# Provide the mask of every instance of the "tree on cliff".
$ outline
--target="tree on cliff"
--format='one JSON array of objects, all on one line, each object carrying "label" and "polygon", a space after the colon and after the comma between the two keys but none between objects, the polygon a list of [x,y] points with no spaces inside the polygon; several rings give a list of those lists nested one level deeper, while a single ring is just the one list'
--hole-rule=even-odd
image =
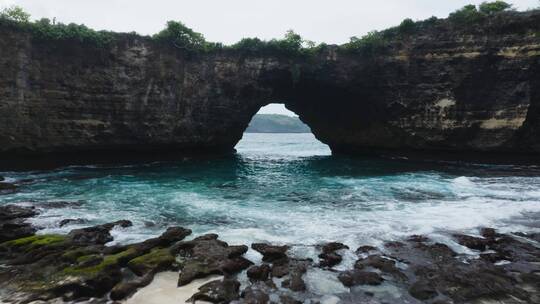
[{"label": "tree on cliff", "polygon": [[174,21],[168,21],[166,28],[161,31],[153,36],[154,39],[161,41],[171,42],[175,47],[189,51],[199,51],[211,49],[220,47],[220,44],[212,43],[207,42],[202,34],[197,32],[186,26],[182,22]]},{"label": "tree on cliff", "polygon": [[512,5],[503,1],[496,1],[492,2],[484,2],[479,5],[479,12],[484,14],[489,15],[499,12],[511,9]]},{"label": "tree on cliff", "polygon": [[459,23],[470,23],[475,22],[482,19],[483,17],[490,16],[497,13],[512,9],[512,5],[503,1],[495,1],[493,2],[484,2],[479,5],[478,8],[474,5],[468,5],[454,12],[449,15],[449,19]]},{"label": "tree on cliff", "polygon": [[8,8],[4,8],[0,13],[0,18],[4,18],[13,21],[18,22],[22,22],[26,23],[30,22],[30,14],[24,11],[21,7],[17,6],[13,6]]}]

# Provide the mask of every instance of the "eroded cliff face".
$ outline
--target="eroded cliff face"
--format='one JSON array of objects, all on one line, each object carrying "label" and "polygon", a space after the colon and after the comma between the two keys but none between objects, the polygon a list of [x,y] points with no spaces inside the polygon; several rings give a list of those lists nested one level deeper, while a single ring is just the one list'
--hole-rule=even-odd
[{"label": "eroded cliff face", "polygon": [[346,52],[336,47],[330,47],[311,57],[293,57],[246,54],[236,51],[224,51],[202,55],[188,55],[177,48],[134,35],[118,34],[111,47],[101,48],[74,41],[55,42],[38,40],[30,34],[13,28],[0,28],[0,151],[6,156],[30,153],[108,151],[134,152],[141,151],[198,151],[231,152],[252,117],[261,107],[271,102],[281,101],[311,127],[314,134],[335,152],[354,153],[377,151],[432,151],[538,153],[540,148],[540,16],[538,12],[506,14],[496,17],[476,28],[457,30],[448,22],[442,22],[390,43],[378,54],[370,56]]}]

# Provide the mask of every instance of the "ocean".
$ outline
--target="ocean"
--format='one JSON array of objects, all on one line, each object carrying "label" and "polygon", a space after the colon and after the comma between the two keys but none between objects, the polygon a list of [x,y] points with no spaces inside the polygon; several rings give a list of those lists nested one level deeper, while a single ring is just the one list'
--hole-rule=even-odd
[{"label": "ocean", "polygon": [[[328,241],[340,241],[352,248],[361,245],[379,245],[384,241],[401,239],[413,234],[429,234],[435,240],[446,243],[459,252],[468,250],[454,243],[449,236],[453,232],[472,232],[479,227],[494,227],[503,232],[540,230],[540,167],[533,166],[494,165],[458,162],[420,162],[403,159],[352,158],[332,156],[328,147],[316,140],[312,134],[253,134],[246,134],[237,146],[236,155],[211,159],[189,158],[174,162],[162,162],[115,166],[69,166],[46,171],[0,172],[7,180],[21,184],[18,192],[0,196],[0,204],[13,203],[38,206],[43,212],[31,221],[42,229],[39,233],[65,233],[72,229],[124,219],[132,220],[133,227],[113,229],[114,243],[125,243],[143,240],[160,234],[169,226],[177,225],[192,229],[194,236],[210,232],[219,234],[220,238],[232,244],[249,244],[253,242],[267,242],[292,245],[291,252],[314,253],[313,246]],[[59,221],[70,218],[79,220],[59,228]],[[249,251],[248,256],[257,260],[256,253]]]}]

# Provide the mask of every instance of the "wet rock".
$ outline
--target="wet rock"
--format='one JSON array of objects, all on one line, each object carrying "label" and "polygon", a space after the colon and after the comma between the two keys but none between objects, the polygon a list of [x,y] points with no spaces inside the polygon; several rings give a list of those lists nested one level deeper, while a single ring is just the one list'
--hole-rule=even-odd
[{"label": "wet rock", "polygon": [[289,295],[280,295],[280,303],[285,304],[300,304],[303,302],[296,299]]},{"label": "wet rock", "polygon": [[33,207],[24,207],[13,205],[6,205],[4,206],[0,206],[0,221],[4,221],[16,219],[24,219],[28,218],[33,217],[39,214],[39,212]]},{"label": "wet rock", "polygon": [[436,297],[438,294],[437,290],[427,282],[423,281],[416,281],[409,289],[409,293],[414,297],[420,300],[427,300]]},{"label": "wet rock", "polygon": [[280,278],[288,276],[282,283],[282,287],[288,288],[294,291],[304,291],[306,288],[305,282],[303,280],[303,276],[307,271],[308,267],[310,267],[313,261],[310,259],[288,259],[286,260],[282,259],[277,263],[272,264],[272,276]]},{"label": "wet rock", "polygon": [[409,245],[405,245],[397,247],[388,247],[391,257],[396,258],[397,260],[412,264],[417,264],[422,265],[426,263],[432,263],[432,261],[443,261],[452,259],[457,255],[454,251],[446,245],[441,243],[430,244],[422,243],[414,243],[414,242]]},{"label": "wet rock", "polygon": [[480,231],[480,235],[487,239],[492,239],[498,236],[495,229],[491,228],[481,228]]},{"label": "wet rock", "polygon": [[235,274],[243,270],[248,268],[253,265],[253,263],[243,257],[234,257],[224,261],[222,264],[221,268],[224,274]]},{"label": "wet rock", "polygon": [[270,274],[271,269],[269,265],[265,264],[264,264],[260,266],[253,266],[247,270],[247,276],[253,281],[266,281],[268,278]]},{"label": "wet rock", "polygon": [[83,244],[104,244],[113,240],[112,236],[110,235],[110,231],[116,226],[124,227],[128,227],[132,225],[131,221],[124,220],[95,226],[86,228],[77,229],[70,231],[68,235],[74,243]]},{"label": "wet rock", "polygon": [[338,278],[342,283],[345,287],[350,287],[358,285],[378,285],[383,282],[383,278],[378,274],[374,272],[363,271],[359,270],[349,270],[351,271],[346,271],[339,274]]},{"label": "wet rock", "polygon": [[431,282],[437,291],[451,298],[457,302],[470,302],[485,298],[495,299],[504,296],[512,296],[526,301],[528,297],[526,292],[516,287],[516,281],[502,270],[495,267],[491,264],[480,261],[472,261],[468,264],[464,264],[459,262],[444,264],[436,264],[435,268],[430,267],[424,268],[417,268],[415,272],[420,280],[426,282]]},{"label": "wet rock", "polygon": [[136,278],[132,280],[128,281],[123,281],[114,286],[110,293],[111,300],[115,301],[119,301],[125,299],[134,294],[137,290],[150,284],[153,279],[154,274],[148,274],[141,278]]},{"label": "wet rock", "polygon": [[400,248],[405,247],[405,244],[401,242],[395,241],[390,241],[392,242],[388,242],[383,245],[387,248]]},{"label": "wet rock", "polygon": [[333,253],[336,251],[344,249],[349,249],[349,247],[348,246],[338,242],[330,242],[332,243],[328,243],[322,246],[322,253],[329,254],[329,253]]},{"label": "wet rock", "polygon": [[237,280],[233,279],[226,279],[220,280],[212,281],[200,287],[198,292],[193,295],[190,300],[193,301],[205,301],[213,303],[228,303],[239,298],[239,292],[240,284]]},{"label": "wet rock", "polygon": [[234,246],[230,246],[228,247],[229,257],[230,258],[240,257],[241,256],[247,252],[249,248],[245,245],[238,245]]},{"label": "wet rock", "polygon": [[84,224],[88,223],[88,220],[80,218],[76,218],[78,219],[64,219],[59,222],[59,227],[63,227],[67,225],[74,224]]},{"label": "wet rock", "polygon": [[[444,244],[430,244],[411,242],[399,247],[393,247],[389,249],[389,254],[409,265],[404,271],[406,276],[412,280],[412,285],[409,286],[409,293],[420,300],[427,300],[439,295],[450,298],[454,303],[469,303],[486,299],[493,299],[516,298],[526,302],[530,300],[528,293],[517,286],[517,281],[510,272],[505,271],[503,267],[495,266],[492,262],[487,262],[482,259],[470,260],[465,263],[455,258],[456,254]],[[482,248],[475,245],[478,239],[462,238],[476,248]],[[490,243],[490,247],[499,244],[499,240],[497,243]],[[499,239],[504,240],[504,236]]]},{"label": "wet rock", "polygon": [[274,264],[272,267],[272,276],[274,277],[281,278],[289,274],[289,267],[288,263],[284,263],[286,264]]},{"label": "wet rock", "polygon": [[189,283],[195,279],[202,278],[216,274],[234,274],[248,268],[253,263],[238,255],[246,249],[245,247],[234,246],[230,246],[225,242],[218,240],[218,236],[214,234],[209,234],[196,238],[191,241],[177,243],[171,249],[171,253],[179,255],[183,260],[179,277],[178,286],[183,286]]},{"label": "wet rock", "polygon": [[407,278],[396,266],[396,262],[387,258],[377,255],[371,255],[366,258],[359,260],[355,264],[355,269],[362,270],[369,270],[369,268],[373,268],[394,276],[394,278],[401,280],[406,280]]},{"label": "wet rock", "polygon": [[336,253],[331,253],[325,254],[327,253],[323,253],[319,255],[320,260],[319,265],[322,267],[332,267],[339,264],[342,260],[342,256]]},{"label": "wet rock", "polygon": [[515,232],[514,235],[525,238],[538,242],[540,242],[540,233],[529,233]]},{"label": "wet rock", "polygon": [[34,235],[37,230],[31,224],[27,223],[23,220],[12,220],[8,221],[0,222],[0,243],[7,241],[13,240]]},{"label": "wet rock", "polygon": [[155,242],[154,246],[167,246],[171,244],[176,242],[181,241],[191,234],[193,232],[189,229],[186,229],[182,227],[174,226],[176,227],[171,227],[167,228],[165,232],[156,239],[152,239],[144,242],[142,243]]},{"label": "wet rock", "polygon": [[322,246],[322,252],[319,256],[320,260],[319,265],[321,267],[332,267],[339,264],[342,260],[342,256],[335,251],[345,249],[349,249],[349,247],[341,243],[336,242],[332,242],[326,244]]},{"label": "wet rock", "polygon": [[454,237],[460,245],[462,245],[471,249],[482,251],[486,250],[487,247],[489,243],[490,242],[486,239],[470,236],[467,235],[455,234]]},{"label": "wet rock", "polygon": [[369,253],[372,252],[377,251],[379,250],[375,247],[366,245],[365,246],[361,246],[357,248],[356,253],[359,254]]},{"label": "wet rock", "polygon": [[395,261],[390,260],[377,255],[371,255],[366,258],[367,259],[358,260],[355,264],[355,268],[358,269],[363,269],[367,267],[371,267],[376,268],[385,272],[393,271],[395,269]]},{"label": "wet rock", "polygon": [[282,287],[287,288],[293,291],[299,292],[307,290],[306,289],[306,287],[305,283],[302,278],[302,275],[298,274],[294,273],[296,274],[292,274],[290,278],[283,281],[282,283]]},{"label": "wet rock", "polygon": [[0,176],[0,182],[3,182],[5,179],[3,176]]},{"label": "wet rock", "polygon": [[243,300],[242,303],[249,304],[265,304],[269,303],[270,299],[268,293],[260,288],[258,288],[255,286],[249,286],[243,291],[241,296]]},{"label": "wet rock", "polygon": [[498,252],[494,252],[492,253],[484,253],[480,254],[480,258],[486,261],[491,263],[495,263],[504,260],[506,260],[510,257],[508,257],[502,253]]},{"label": "wet rock", "polygon": [[17,189],[17,186],[13,184],[10,183],[0,182],[0,192],[3,191],[12,191]]},{"label": "wet rock", "polygon": [[139,276],[146,275],[150,273],[156,273],[160,271],[167,270],[172,268],[176,261],[175,257],[171,254],[169,248],[156,248],[147,253],[139,256],[132,259],[127,263],[127,267]]},{"label": "wet rock", "polygon": [[411,242],[425,242],[429,241],[429,238],[425,236],[421,235],[411,235],[407,240]]},{"label": "wet rock", "polygon": [[98,226],[74,230],[69,235],[36,235],[3,243],[0,247],[0,256],[15,268],[0,268],[0,278],[9,275],[11,280],[0,281],[0,287],[7,291],[22,289],[29,298],[36,297],[45,301],[59,297],[70,301],[85,298],[101,298],[110,292],[111,298],[118,300],[127,297],[137,289],[149,283],[156,272],[179,268],[169,246],[177,240],[183,239],[191,230],[172,226],[159,237],[139,243],[122,246],[104,246],[102,239],[108,239],[107,232],[117,225],[126,227],[131,223],[125,220]]},{"label": "wet rock", "polygon": [[525,263],[529,264],[529,268],[531,263],[540,263],[540,249],[533,245],[528,242],[523,241],[523,242],[511,236],[507,235],[501,235],[494,243],[490,244],[490,248],[499,254],[505,257],[505,260],[513,261],[514,264]]},{"label": "wet rock", "polygon": [[101,264],[104,260],[104,257],[100,255],[96,254],[91,254],[93,255],[88,255],[80,257],[77,261],[77,266],[81,268],[87,268]]},{"label": "wet rock", "polygon": [[38,230],[30,224],[26,222],[26,219],[36,216],[39,213],[32,207],[22,207],[14,205],[0,206],[0,243],[33,235]]},{"label": "wet rock", "polygon": [[277,260],[284,259],[288,258],[287,257],[286,253],[288,249],[288,246],[274,246],[269,244],[259,243],[255,243],[251,245],[251,248],[257,251],[263,255],[263,261],[266,262],[273,262]]},{"label": "wet rock", "polygon": [[86,203],[83,201],[47,201],[49,202],[40,203],[35,206],[38,207],[50,209],[56,209],[80,207]]},{"label": "wet rock", "polygon": [[303,264],[299,264],[294,266],[290,272],[289,279],[284,280],[282,283],[282,287],[284,287],[297,292],[305,291],[306,290],[306,286],[302,276],[307,272],[307,267]]}]

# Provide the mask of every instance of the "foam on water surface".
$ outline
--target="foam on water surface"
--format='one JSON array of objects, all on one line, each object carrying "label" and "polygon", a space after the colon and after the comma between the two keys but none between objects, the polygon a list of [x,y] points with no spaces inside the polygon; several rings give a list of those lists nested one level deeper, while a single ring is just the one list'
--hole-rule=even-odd
[{"label": "foam on water surface", "polygon": [[[1,176],[20,183],[19,192],[0,196],[0,204],[14,203],[39,205],[52,201],[82,202],[82,204],[57,208],[42,208],[42,213],[32,221],[43,229],[39,233],[63,233],[75,228],[128,218],[134,223],[133,227],[113,229],[114,243],[125,243],[143,240],[160,234],[167,226],[178,225],[194,230],[194,234],[215,233],[232,244],[249,244],[253,242],[267,242],[297,246],[300,252],[326,241],[340,241],[354,248],[360,245],[380,245],[383,241],[399,239],[414,234],[430,234],[442,242],[451,243],[444,231],[477,233],[476,228],[483,226],[494,227],[504,232],[539,230],[534,225],[540,211],[540,168],[452,163],[416,163],[405,160],[356,159],[331,157],[328,148],[317,141],[309,134],[247,134],[237,147],[238,155],[230,158],[185,160],[177,162],[111,166],[72,166],[49,171],[17,172],[0,172]],[[58,227],[59,221],[66,218],[85,219],[88,224],[74,224]],[[250,251],[251,258],[258,258],[257,254]]]}]

